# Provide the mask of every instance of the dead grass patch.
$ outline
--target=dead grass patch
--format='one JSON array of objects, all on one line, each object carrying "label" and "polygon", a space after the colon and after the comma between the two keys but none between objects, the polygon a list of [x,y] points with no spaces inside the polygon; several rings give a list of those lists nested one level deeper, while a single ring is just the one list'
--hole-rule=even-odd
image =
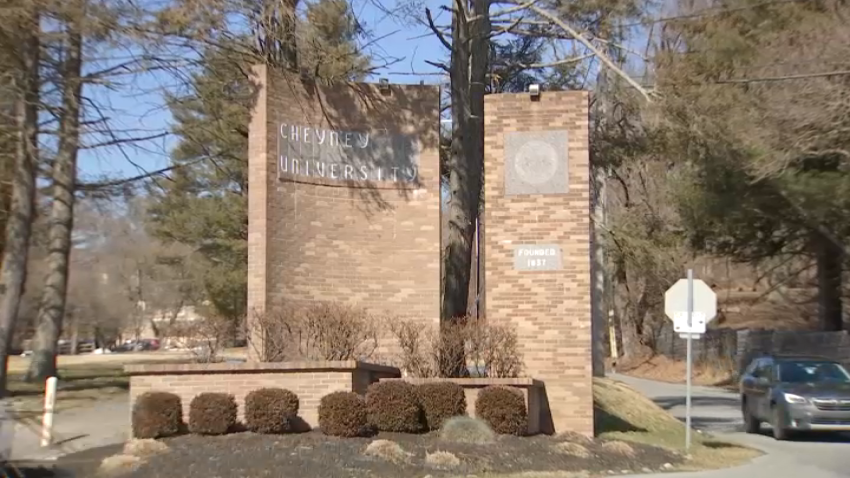
[{"label": "dead grass patch", "polygon": [[159,454],[166,453],[170,450],[166,443],[152,439],[133,439],[124,444],[123,454],[140,457],[154,456]]},{"label": "dead grass patch", "polygon": [[636,453],[634,448],[626,442],[614,440],[615,441],[609,441],[603,442],[600,446],[604,451],[632,458],[636,456]]},{"label": "dead grass patch", "polygon": [[364,452],[365,455],[380,458],[393,463],[407,463],[412,455],[406,452],[395,442],[388,440],[379,439],[372,442],[367,446]]},{"label": "dead grass patch", "polygon": [[140,457],[126,454],[118,454],[106,458],[102,461],[98,471],[101,476],[116,476],[134,471],[144,462]]},{"label": "dead grass patch", "polygon": [[444,451],[437,451],[433,453],[426,453],[425,461],[427,465],[439,468],[453,468],[460,465],[460,459],[455,454]]},{"label": "dead grass patch", "polygon": [[561,453],[579,458],[585,459],[589,458],[593,456],[591,452],[584,446],[580,444],[572,442],[562,442],[558,443],[554,446],[555,450]]}]

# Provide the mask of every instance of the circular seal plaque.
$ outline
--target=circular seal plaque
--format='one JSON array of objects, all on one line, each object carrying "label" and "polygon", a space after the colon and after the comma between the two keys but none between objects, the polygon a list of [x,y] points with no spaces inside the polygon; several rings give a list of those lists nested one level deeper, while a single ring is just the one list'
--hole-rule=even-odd
[{"label": "circular seal plaque", "polygon": [[553,146],[546,142],[538,140],[531,140],[521,146],[514,157],[513,168],[520,179],[527,184],[536,185],[547,183],[552,179],[557,170],[557,164],[558,156],[557,152]]}]

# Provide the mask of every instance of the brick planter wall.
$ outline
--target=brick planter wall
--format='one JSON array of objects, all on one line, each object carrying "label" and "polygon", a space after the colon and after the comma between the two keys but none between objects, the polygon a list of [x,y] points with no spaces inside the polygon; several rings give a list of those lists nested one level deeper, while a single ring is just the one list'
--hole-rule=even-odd
[{"label": "brick planter wall", "polygon": [[255,363],[171,364],[126,365],[124,371],[130,375],[130,399],[131,407],[138,395],[150,391],[163,391],[177,394],[182,401],[185,420],[188,416],[190,402],[196,395],[206,392],[218,392],[234,394],[239,407],[239,420],[244,418],[244,397],[253,390],[266,387],[274,387],[287,389],[298,395],[300,402],[299,416],[311,427],[318,427],[318,404],[323,396],[336,391],[354,391],[363,395],[368,385],[383,378],[399,377],[401,372],[397,368],[354,361],[313,361],[307,362]]},{"label": "brick planter wall", "polygon": [[467,405],[467,415],[475,417],[475,404],[479,391],[488,386],[508,386],[516,388],[521,391],[525,399],[528,415],[528,433],[532,435],[542,433],[540,423],[543,386],[542,382],[529,378],[401,378],[388,378],[380,380],[402,380],[415,385],[429,383],[450,382],[458,384],[464,389]]}]

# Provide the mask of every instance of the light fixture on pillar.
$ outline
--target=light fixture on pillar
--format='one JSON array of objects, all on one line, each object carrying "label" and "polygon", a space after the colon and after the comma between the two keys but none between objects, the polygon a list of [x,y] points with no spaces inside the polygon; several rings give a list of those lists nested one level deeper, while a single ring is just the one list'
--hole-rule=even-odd
[{"label": "light fixture on pillar", "polygon": [[385,78],[381,78],[379,81],[379,90],[382,94],[387,95],[389,95],[391,91],[390,86],[389,80]]},{"label": "light fixture on pillar", "polygon": [[532,101],[539,101],[540,97],[540,85],[536,84],[533,84],[529,85],[528,90],[530,97]]}]

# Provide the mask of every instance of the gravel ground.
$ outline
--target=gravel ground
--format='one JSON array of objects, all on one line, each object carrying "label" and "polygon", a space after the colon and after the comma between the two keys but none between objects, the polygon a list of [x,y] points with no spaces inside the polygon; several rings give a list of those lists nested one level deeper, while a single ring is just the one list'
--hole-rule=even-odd
[{"label": "gravel ground", "polygon": [[[130,478],[178,476],[187,478],[244,477],[319,477],[323,478],[350,477],[439,477],[510,473],[534,471],[585,471],[601,475],[645,472],[663,469],[665,464],[677,464],[682,458],[666,450],[648,446],[632,444],[633,456],[612,451],[600,441],[581,443],[590,453],[583,458],[559,452],[557,446],[563,439],[542,436],[525,438],[502,436],[492,445],[447,444],[434,435],[381,434],[372,438],[343,439],[327,437],[316,431],[302,434],[277,436],[240,433],[217,437],[185,436],[165,440],[169,447],[168,453],[149,458],[138,469],[125,471],[121,476]],[[45,477],[94,477],[102,459],[120,452],[120,447],[112,446],[71,455],[60,459],[53,474],[39,474]],[[365,455],[364,451],[371,442],[378,439],[394,441],[405,452],[394,462],[384,457]],[[438,451],[451,452],[461,463],[456,466],[437,466],[426,463],[426,455]]]}]

